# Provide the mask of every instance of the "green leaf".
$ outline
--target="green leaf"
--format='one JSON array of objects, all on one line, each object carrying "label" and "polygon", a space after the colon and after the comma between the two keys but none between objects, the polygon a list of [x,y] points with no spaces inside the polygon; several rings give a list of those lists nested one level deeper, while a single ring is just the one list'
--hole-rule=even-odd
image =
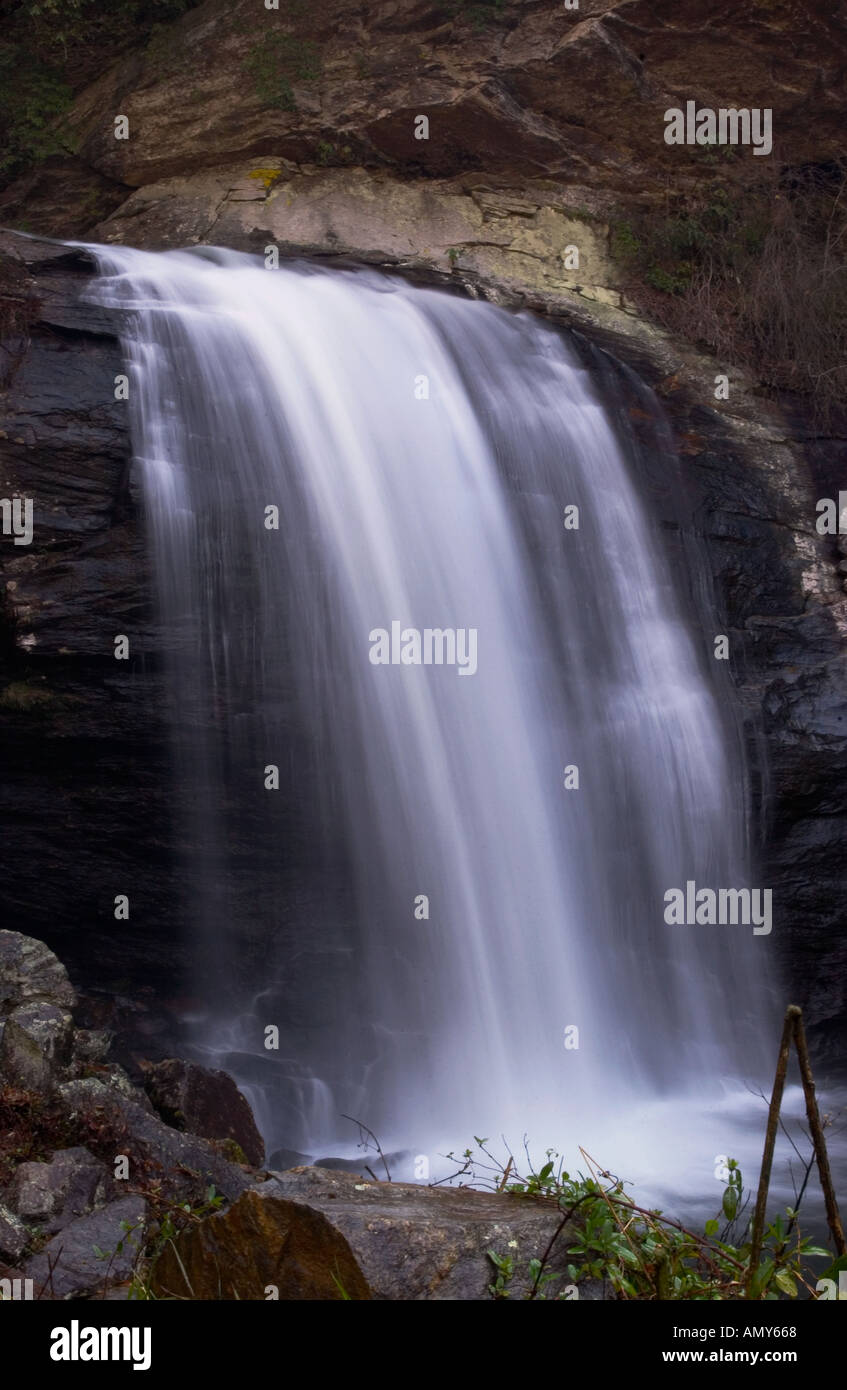
[{"label": "green leaf", "polygon": [[829,1267],[816,1277],[819,1279],[829,1278],[837,1281],[839,1273],[843,1270],[847,1270],[847,1255],[837,1257]]},{"label": "green leaf", "polygon": [[737,1209],[737,1193],[734,1188],[728,1186],[725,1190],[723,1195],[722,1204],[723,1213],[728,1221],[732,1221],[735,1217]]},{"label": "green leaf", "polygon": [[775,1276],[775,1282],[782,1292],[793,1298],[797,1296],[797,1286],[795,1280],[787,1269],[780,1269]]},{"label": "green leaf", "polygon": [[751,1292],[754,1298],[758,1298],[762,1291],[769,1281],[773,1272],[774,1264],[773,1260],[766,1260],[759,1268],[754,1276],[751,1286]]},{"label": "green leaf", "polygon": [[719,1230],[719,1221],[716,1219],[711,1219],[705,1223],[705,1235],[708,1237],[712,1237],[716,1236]]}]

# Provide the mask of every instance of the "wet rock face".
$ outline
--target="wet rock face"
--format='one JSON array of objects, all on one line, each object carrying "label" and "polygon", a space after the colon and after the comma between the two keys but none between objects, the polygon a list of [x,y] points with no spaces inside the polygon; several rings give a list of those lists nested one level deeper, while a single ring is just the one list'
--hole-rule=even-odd
[{"label": "wet rock face", "polygon": [[[118,345],[99,312],[81,302],[79,294],[92,272],[91,259],[67,248],[20,238],[0,237],[2,262],[28,312],[26,326],[9,335],[0,450],[1,495],[33,498],[33,534],[30,546],[2,540],[3,621],[0,648],[0,725],[4,746],[4,776],[0,793],[0,821],[8,831],[8,853],[16,868],[4,887],[4,924],[50,940],[71,964],[87,958],[86,984],[110,983],[113,994],[133,978],[146,955],[162,998],[177,993],[178,960],[164,942],[177,898],[168,851],[169,815],[165,744],[148,601],[144,543],[130,483],[126,404],[115,400],[114,380],[122,366]],[[162,924],[161,945],[115,929],[114,896],[129,894],[139,914]],[[133,634],[135,660],[114,660],[114,638],[121,633]]]}]

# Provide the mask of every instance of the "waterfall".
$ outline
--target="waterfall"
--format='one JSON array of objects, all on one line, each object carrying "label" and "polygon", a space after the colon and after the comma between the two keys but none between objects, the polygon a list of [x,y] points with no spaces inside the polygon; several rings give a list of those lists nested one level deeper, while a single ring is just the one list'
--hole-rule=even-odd
[{"label": "waterfall", "polygon": [[[564,333],[532,317],[379,274],[295,264],[268,271],[257,258],[213,249],[157,254],[98,246],[97,300],[116,310],[128,370],[134,456],[145,504],[172,708],[176,776],[189,791],[194,816],[180,834],[207,1011],[196,1045],[235,1075],[253,1100],[269,1145],[316,1155],[350,1149],[352,1114],[398,1150],[432,1155],[481,1135],[529,1136],[539,1146],[592,1141],[601,1119],[636,1109],[642,1126],[665,1097],[705,1097],[763,1073],[759,1034],[768,1009],[764,940],[747,925],[668,925],[664,894],[677,887],[748,887],[743,757],[712,654],[714,630],[682,587],[599,383]],[[265,1046],[269,1026],[279,1028],[279,1049]]]}]

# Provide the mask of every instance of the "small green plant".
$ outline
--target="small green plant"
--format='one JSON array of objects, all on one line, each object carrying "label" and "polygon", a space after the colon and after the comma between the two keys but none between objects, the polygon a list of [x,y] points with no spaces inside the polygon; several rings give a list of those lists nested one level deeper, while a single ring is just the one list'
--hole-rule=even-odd
[{"label": "small green plant", "polygon": [[494,1266],[496,1273],[494,1283],[489,1285],[489,1291],[494,1299],[504,1299],[509,1296],[508,1287],[515,1273],[514,1257],[510,1255],[500,1255],[491,1250],[486,1253]]},{"label": "small green plant", "polygon": [[120,1223],[126,1235],[112,1254],[95,1250],[99,1258],[111,1259],[122,1250],[125,1240],[133,1233],[138,1232],[140,1249],[129,1287],[127,1298],[138,1301],[147,1301],[156,1299],[150,1285],[150,1273],[159,1255],[169,1243],[179,1258],[174,1242],[178,1234],[189,1225],[197,1223],[221,1208],[225,1200],[212,1185],[207,1188],[203,1202],[192,1205],[189,1201],[182,1204],[166,1206],[159,1213],[157,1221],[147,1228],[142,1224],[133,1226],[125,1222]]},{"label": "small green plant", "polygon": [[610,238],[610,249],[614,258],[619,261],[628,262],[635,258],[641,252],[641,241],[628,220],[620,220],[612,223]]}]

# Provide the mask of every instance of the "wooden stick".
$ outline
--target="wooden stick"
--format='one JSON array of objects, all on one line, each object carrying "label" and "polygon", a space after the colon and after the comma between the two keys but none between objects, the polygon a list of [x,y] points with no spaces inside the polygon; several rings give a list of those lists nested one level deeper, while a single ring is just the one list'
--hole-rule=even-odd
[{"label": "wooden stick", "polygon": [[797,1009],[794,1018],[794,1037],[806,1101],[806,1107],[825,1204],[828,1224],[839,1256],[847,1254],[847,1246],[835,1194],[824,1136],[817,1105],[815,1085],[811,1070],[801,1011]]},{"label": "wooden stick", "polygon": [[750,1298],[752,1285],[760,1262],[770,1178],[780,1110],[795,1019],[801,1012],[798,1007],[792,1005],[786,1010],[769,1112],[764,1149],[751,1237],[751,1249],[745,1294]]}]

